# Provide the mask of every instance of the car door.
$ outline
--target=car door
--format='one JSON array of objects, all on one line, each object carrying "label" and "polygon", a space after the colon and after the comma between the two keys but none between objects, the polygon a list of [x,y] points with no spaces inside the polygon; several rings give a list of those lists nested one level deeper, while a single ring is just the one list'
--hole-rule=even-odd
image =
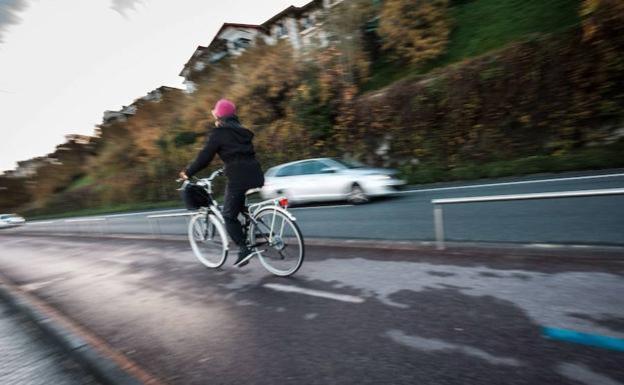
[{"label": "car door", "polygon": [[308,192],[318,200],[330,200],[340,198],[343,182],[340,181],[345,178],[340,174],[339,170],[327,163],[320,160],[313,160],[306,163],[304,170],[308,176]]},{"label": "car door", "polygon": [[294,201],[299,200],[304,196],[305,190],[301,185],[301,163],[296,163],[284,166],[277,171],[275,175],[274,188],[277,194],[284,194]]},{"label": "car door", "polygon": [[292,189],[294,197],[292,197],[299,200],[314,201],[319,199],[319,191],[317,175],[321,168],[316,161],[304,161],[297,163],[296,178],[292,180],[294,185]]}]

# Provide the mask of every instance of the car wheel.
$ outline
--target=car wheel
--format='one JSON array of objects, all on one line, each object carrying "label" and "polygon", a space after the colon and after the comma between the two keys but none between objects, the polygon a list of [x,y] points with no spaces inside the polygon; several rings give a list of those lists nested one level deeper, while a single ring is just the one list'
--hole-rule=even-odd
[{"label": "car wheel", "polygon": [[362,188],[356,183],[352,185],[347,197],[347,199],[350,203],[355,204],[361,204],[369,202],[370,199]]}]

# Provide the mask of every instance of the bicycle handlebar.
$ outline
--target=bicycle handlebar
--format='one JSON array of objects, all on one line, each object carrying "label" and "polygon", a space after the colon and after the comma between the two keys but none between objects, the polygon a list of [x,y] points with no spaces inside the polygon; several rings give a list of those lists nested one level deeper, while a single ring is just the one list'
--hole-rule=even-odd
[{"label": "bicycle handlebar", "polygon": [[218,176],[222,176],[224,172],[224,170],[223,168],[219,168],[212,173],[209,178],[206,178],[211,181]]},{"label": "bicycle handlebar", "polygon": [[187,179],[180,178],[176,179],[177,184],[178,183],[183,182],[181,186],[178,190],[182,190],[190,183],[195,183],[201,181],[212,182],[216,177],[221,176],[225,173],[223,168],[220,168],[216,170],[207,178],[204,178],[200,179],[193,176]]}]

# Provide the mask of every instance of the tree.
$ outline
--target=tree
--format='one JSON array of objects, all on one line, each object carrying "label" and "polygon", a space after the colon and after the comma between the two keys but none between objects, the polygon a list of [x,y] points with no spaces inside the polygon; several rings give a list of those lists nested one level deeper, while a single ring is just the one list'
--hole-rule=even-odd
[{"label": "tree", "polygon": [[451,26],[451,22],[448,11],[449,0],[386,0],[382,8],[379,33],[384,41],[384,48],[393,50],[400,56],[415,64],[420,64],[437,57],[445,51],[448,42]]},{"label": "tree", "polygon": [[340,54],[340,63],[345,80],[356,85],[365,82],[369,76],[370,71],[371,57],[370,52],[366,52],[367,42],[366,28],[368,24],[378,16],[378,10],[373,0],[351,0],[342,3],[324,16],[324,27],[327,31],[330,44],[335,47]]},{"label": "tree", "polygon": [[584,0],[581,7],[580,14],[583,19],[583,31],[585,40],[594,41],[603,39],[607,39],[611,36],[621,35],[624,31],[624,2],[620,0]]}]

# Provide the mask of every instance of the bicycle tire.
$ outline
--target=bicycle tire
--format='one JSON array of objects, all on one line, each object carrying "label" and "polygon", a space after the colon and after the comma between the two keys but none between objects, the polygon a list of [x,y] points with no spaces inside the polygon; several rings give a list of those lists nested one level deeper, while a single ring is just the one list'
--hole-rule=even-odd
[{"label": "bicycle tire", "polygon": [[208,268],[219,268],[225,263],[228,253],[228,241],[227,234],[224,227],[221,223],[214,215],[199,214],[192,217],[189,222],[188,231],[188,236],[191,247],[195,256],[202,264]]},{"label": "bicycle tire", "polygon": [[[305,256],[305,245],[303,236],[296,222],[290,219],[286,214],[271,207],[267,207],[261,209],[253,215],[254,221],[250,224],[249,233],[249,241],[251,246],[257,248],[261,237],[268,243],[260,247],[259,259],[264,268],[276,276],[285,277],[295,274],[302,266]],[[271,232],[269,218],[272,220],[272,215],[275,215],[277,224],[273,227],[282,229],[280,234],[273,230],[274,235],[280,236],[280,241],[273,245],[269,244],[268,239],[273,237],[267,237]],[[289,246],[295,246],[294,254],[289,251],[294,248]],[[285,228],[288,224],[288,232],[285,234]],[[288,247],[289,249],[288,255],[284,252]],[[263,221],[263,217],[266,217],[267,221]]]}]

